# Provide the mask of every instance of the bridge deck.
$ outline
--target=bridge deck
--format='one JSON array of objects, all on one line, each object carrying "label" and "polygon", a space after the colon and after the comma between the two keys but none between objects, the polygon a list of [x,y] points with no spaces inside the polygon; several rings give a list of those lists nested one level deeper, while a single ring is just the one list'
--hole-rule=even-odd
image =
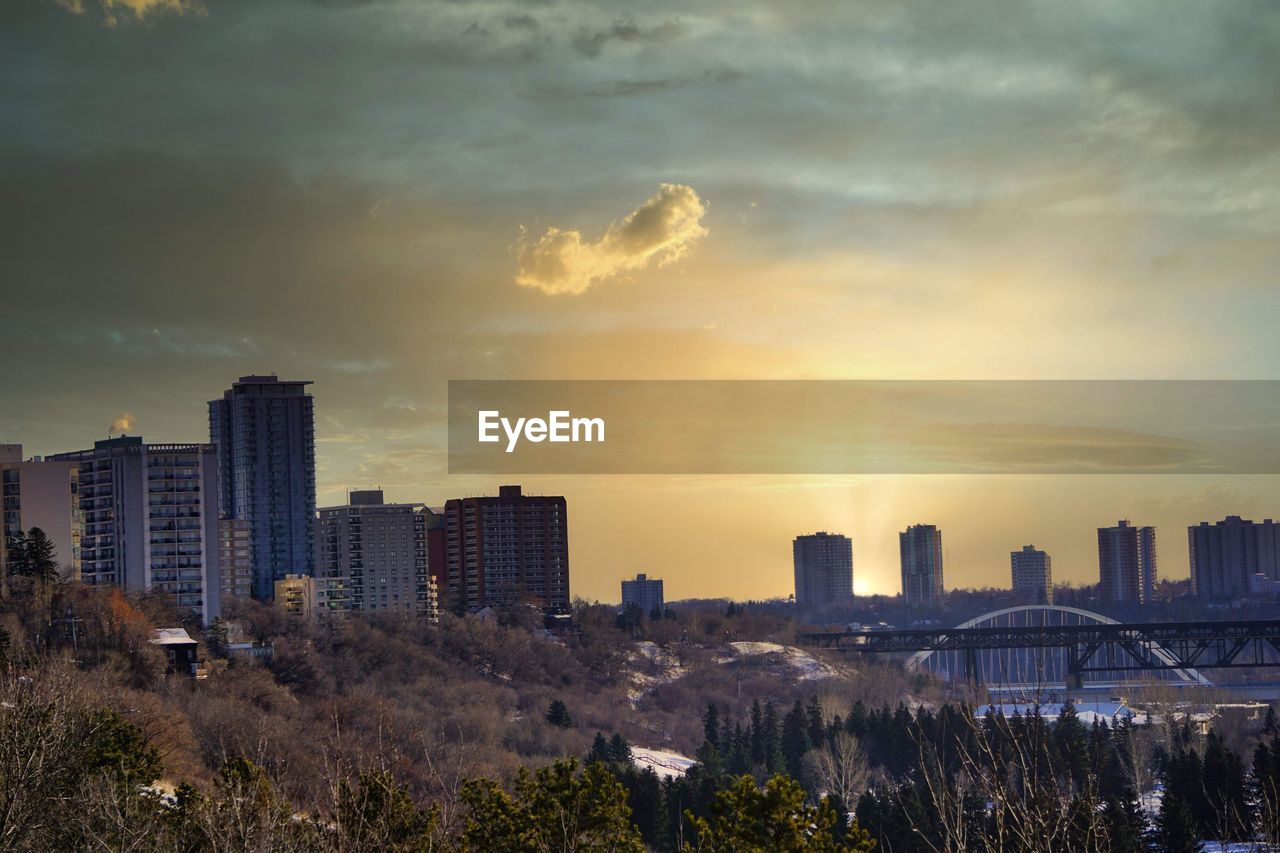
[{"label": "bridge deck", "polygon": [[1222,621],[1139,623],[1112,623],[1061,625],[870,630],[835,632],[813,632],[797,635],[801,644],[868,654],[956,651],[968,655],[985,650],[1061,648],[1067,650],[1069,672],[1076,673],[1104,671],[1177,670],[1241,667],[1280,667],[1280,620]]}]

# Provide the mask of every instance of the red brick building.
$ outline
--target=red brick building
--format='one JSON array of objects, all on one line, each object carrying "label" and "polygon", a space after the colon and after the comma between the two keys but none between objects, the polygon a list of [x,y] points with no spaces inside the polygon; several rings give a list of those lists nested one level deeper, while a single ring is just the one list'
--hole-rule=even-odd
[{"label": "red brick building", "polygon": [[529,604],[551,610],[566,610],[570,602],[566,499],[562,496],[524,496],[519,485],[500,486],[499,495],[449,500],[445,507],[445,565],[439,588],[443,606],[458,613],[490,606]]}]

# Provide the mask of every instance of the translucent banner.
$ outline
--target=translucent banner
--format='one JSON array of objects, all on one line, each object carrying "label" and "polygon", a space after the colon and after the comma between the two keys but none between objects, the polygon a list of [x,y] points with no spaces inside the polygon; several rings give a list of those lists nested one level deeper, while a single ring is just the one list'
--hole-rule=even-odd
[{"label": "translucent banner", "polygon": [[847,381],[515,380],[455,380],[449,382],[449,469],[451,473],[530,474],[845,474],[936,473],[1280,474],[1280,380]]}]

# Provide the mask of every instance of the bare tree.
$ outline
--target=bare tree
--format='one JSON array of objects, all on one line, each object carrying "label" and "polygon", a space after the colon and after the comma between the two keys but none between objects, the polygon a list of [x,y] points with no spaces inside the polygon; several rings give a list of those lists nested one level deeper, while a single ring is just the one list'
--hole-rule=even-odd
[{"label": "bare tree", "polygon": [[0,850],[40,846],[39,840],[52,830],[63,817],[61,807],[70,797],[65,781],[79,747],[79,688],[64,667],[51,667],[39,677],[8,675],[0,686]]},{"label": "bare tree", "polygon": [[868,787],[871,773],[866,756],[857,738],[845,731],[841,731],[821,748],[810,752],[806,757],[813,777],[827,794],[836,796],[847,807],[851,807]]},{"label": "bare tree", "polygon": [[1017,731],[1003,715],[990,716],[986,725],[981,724],[969,713],[961,716],[967,731],[955,740],[957,766],[946,767],[935,745],[917,736],[922,785],[930,815],[936,817],[941,836],[941,845],[929,840],[933,833],[927,826],[912,826],[925,844],[936,851],[1015,850],[1030,853],[1055,853],[1062,850],[1106,851],[1108,844],[1094,776],[1090,775],[1077,791],[1054,765],[1047,736]]}]

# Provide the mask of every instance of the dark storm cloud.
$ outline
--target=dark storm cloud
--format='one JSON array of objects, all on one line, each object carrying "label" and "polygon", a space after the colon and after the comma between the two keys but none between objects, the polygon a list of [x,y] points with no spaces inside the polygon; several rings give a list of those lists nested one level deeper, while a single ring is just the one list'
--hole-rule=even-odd
[{"label": "dark storm cloud", "polygon": [[[641,14],[620,3],[485,3],[331,2],[223,0],[199,17],[166,15],[110,30],[46,4],[23,5],[0,41],[0,126],[8,140],[49,148],[139,147],[190,153],[268,156],[302,168],[442,185],[587,191],[624,159],[636,174],[677,166],[804,192],[802,177],[822,172],[826,187],[846,187],[855,204],[876,184],[892,185],[875,202],[949,205],[982,197],[1021,197],[1029,204],[1096,208],[1101,194],[1136,207],[1180,212],[1210,205],[1247,215],[1270,203],[1256,197],[1275,188],[1267,167],[1280,135],[1280,62],[1270,47],[1280,40],[1280,6],[1261,0],[1224,5],[1177,2],[1054,4],[908,2],[650,5]],[[734,91],[696,92],[740,74]],[[529,98],[550,93],[585,94],[595,98]],[[626,96],[673,95],[670,102]]]}]

